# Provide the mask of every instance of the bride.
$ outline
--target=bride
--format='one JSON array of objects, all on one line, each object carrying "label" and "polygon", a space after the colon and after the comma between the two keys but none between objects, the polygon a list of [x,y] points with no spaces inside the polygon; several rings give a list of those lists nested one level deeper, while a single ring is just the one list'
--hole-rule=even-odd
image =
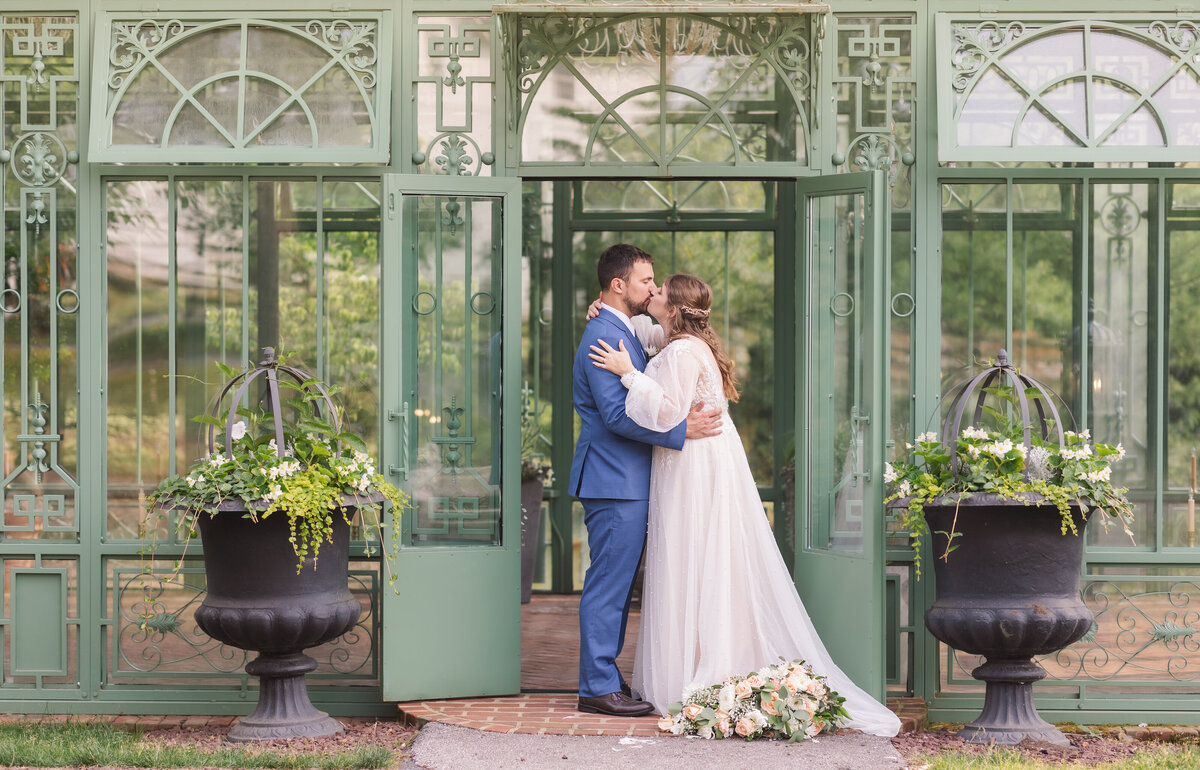
[{"label": "bride", "polygon": [[645,429],[665,431],[684,419],[694,404],[703,403],[722,411],[722,434],[686,442],[680,451],[654,447],[641,627],[634,668],[633,687],[662,714],[691,686],[708,686],[784,660],[803,659],[843,697],[850,719],[845,726],[884,737],[898,734],[899,718],[857,686],[836,666],[815,631],[772,536],[740,438],[727,412],[728,402],[738,399],[733,362],[723,353],[720,341],[709,323],[712,288],[696,276],[681,273],[670,276],[649,302],[648,312],[660,323],[656,326],[643,316],[633,319],[642,346],[662,348],[642,373],[635,370],[622,341],[618,350],[603,342],[590,348],[594,364],[617,374],[627,389],[626,414]]}]

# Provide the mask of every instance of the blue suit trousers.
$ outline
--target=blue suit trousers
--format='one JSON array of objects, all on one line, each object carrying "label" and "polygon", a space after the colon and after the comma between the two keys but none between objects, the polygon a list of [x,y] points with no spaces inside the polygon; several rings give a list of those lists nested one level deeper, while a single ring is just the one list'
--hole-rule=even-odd
[{"label": "blue suit trousers", "polygon": [[581,649],[580,656],[579,695],[585,697],[601,696],[620,690],[623,680],[615,662],[623,646],[635,575],[645,542],[647,529],[648,500],[580,498],[584,508],[591,562],[586,574],[579,607]]}]

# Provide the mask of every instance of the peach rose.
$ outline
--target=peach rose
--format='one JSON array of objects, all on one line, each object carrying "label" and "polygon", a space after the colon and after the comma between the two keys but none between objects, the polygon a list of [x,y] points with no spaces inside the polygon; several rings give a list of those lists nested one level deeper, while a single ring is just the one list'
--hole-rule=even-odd
[{"label": "peach rose", "polygon": [[726,736],[730,733],[730,717],[729,713],[720,709],[716,709],[715,714],[718,729]]},{"label": "peach rose", "polygon": [[659,729],[667,732],[671,731],[673,724],[672,718],[668,717],[663,717],[658,720],[657,724]]},{"label": "peach rose", "polygon": [[734,690],[735,696],[738,700],[742,700],[748,697],[752,694],[752,688],[746,679],[737,683]]},{"label": "peach rose", "polygon": [[761,699],[761,707],[764,712],[773,716],[778,716],[777,706],[774,704],[783,702],[773,693],[765,696]]},{"label": "peach rose", "polygon": [[778,679],[772,679],[771,684],[774,689],[777,690],[782,686],[784,680]]},{"label": "peach rose", "polygon": [[694,721],[699,716],[703,709],[700,705],[692,703],[682,709],[682,713],[685,718]]},{"label": "peach rose", "polygon": [[816,709],[816,704],[811,700],[806,698],[802,700],[802,705],[804,709],[808,714],[810,720],[815,713]]},{"label": "peach rose", "polygon": [[747,737],[753,733],[755,729],[755,726],[753,721],[747,717],[738,720],[735,730],[738,735],[743,737]]},{"label": "peach rose", "polygon": [[762,687],[766,683],[759,675],[755,674],[746,679],[746,683],[751,687],[757,689]]}]

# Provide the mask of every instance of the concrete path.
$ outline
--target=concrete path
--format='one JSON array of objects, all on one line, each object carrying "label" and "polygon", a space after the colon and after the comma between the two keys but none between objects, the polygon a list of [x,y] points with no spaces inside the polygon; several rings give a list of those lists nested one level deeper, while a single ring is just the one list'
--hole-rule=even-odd
[{"label": "concrete path", "polygon": [[422,728],[411,750],[413,756],[401,766],[407,770],[491,770],[510,767],[528,770],[579,768],[653,768],[657,770],[723,770],[796,767],[811,770],[884,770],[905,768],[905,764],[888,739],[857,734],[826,736],[791,745],[773,741],[711,740],[675,737],[597,737],[550,735],[511,735],[490,733],[432,722]]}]

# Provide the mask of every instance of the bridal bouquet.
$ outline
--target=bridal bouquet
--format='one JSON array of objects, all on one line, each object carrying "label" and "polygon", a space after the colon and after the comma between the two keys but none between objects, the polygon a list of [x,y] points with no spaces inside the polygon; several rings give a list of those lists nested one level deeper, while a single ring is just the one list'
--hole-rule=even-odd
[{"label": "bridal bouquet", "polygon": [[793,742],[811,738],[822,732],[835,730],[838,722],[848,716],[843,706],[844,699],[826,685],[824,679],[803,662],[798,660],[764,668],[743,677],[730,677],[718,685],[691,687],[684,691],[682,701],[669,706],[670,716],[659,720],[659,729],[678,735],[696,735],[708,739],[737,736],[750,740],[760,737],[784,739]]}]

